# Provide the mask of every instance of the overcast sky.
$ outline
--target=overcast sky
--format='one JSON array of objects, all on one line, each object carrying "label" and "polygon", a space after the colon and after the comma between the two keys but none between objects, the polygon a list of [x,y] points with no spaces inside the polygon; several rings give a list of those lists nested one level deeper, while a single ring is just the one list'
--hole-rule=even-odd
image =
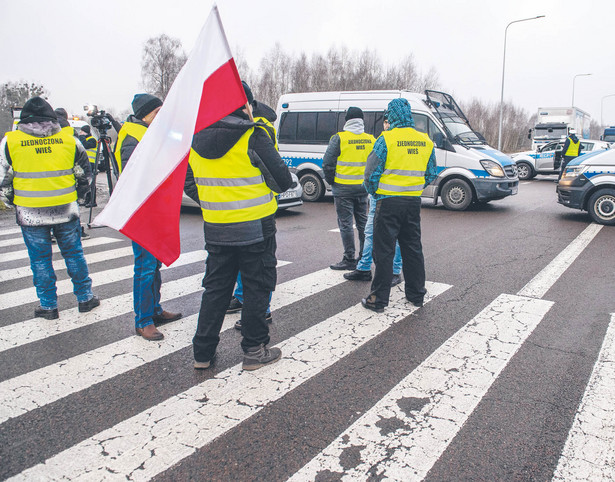
[{"label": "overcast sky", "polygon": [[[506,2],[495,0],[438,1],[288,0],[218,0],[218,6],[231,48],[240,50],[252,68],[258,67],[259,59],[278,42],[290,52],[325,52],[332,46],[374,50],[389,64],[411,53],[424,73],[432,66],[438,71],[441,88],[464,102],[476,97],[491,102],[499,102],[500,97],[504,32],[507,24],[514,20],[542,15],[546,18],[515,24],[509,27],[506,58],[505,98],[533,113],[540,107],[571,106],[573,79],[576,74],[593,73],[588,77],[578,77],[575,86],[575,105],[587,111],[600,123],[601,104],[605,123],[615,125],[615,96],[603,100],[604,95],[615,94],[615,60],[613,54],[615,31],[615,1],[517,0]],[[143,45],[146,39],[163,33],[179,38],[188,54],[213,4],[212,0],[54,0],[0,0],[0,82],[22,80],[41,82],[50,92],[50,101],[54,107],[64,106],[71,112],[81,113],[82,104],[93,103],[119,112],[129,109],[133,94],[142,91],[140,68]]]}]

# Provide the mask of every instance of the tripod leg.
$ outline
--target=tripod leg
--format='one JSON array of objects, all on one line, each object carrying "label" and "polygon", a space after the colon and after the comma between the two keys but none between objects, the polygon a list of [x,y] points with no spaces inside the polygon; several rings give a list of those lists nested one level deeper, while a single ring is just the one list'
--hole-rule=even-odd
[{"label": "tripod leg", "polygon": [[[107,172],[107,180],[109,192],[109,195],[111,195],[113,191],[113,181],[111,171],[116,171],[115,165],[113,161],[113,157],[111,153],[110,144],[109,140],[105,138],[104,145],[103,155],[105,160],[108,167]],[[117,180],[117,174],[116,177]]]},{"label": "tripod leg", "polygon": [[91,188],[90,191],[90,203],[89,210],[88,227],[90,227],[92,219],[92,211],[95,204],[96,196],[96,182],[98,171],[99,158],[103,147],[104,142],[99,142],[97,149],[96,157],[95,162],[93,167]]}]

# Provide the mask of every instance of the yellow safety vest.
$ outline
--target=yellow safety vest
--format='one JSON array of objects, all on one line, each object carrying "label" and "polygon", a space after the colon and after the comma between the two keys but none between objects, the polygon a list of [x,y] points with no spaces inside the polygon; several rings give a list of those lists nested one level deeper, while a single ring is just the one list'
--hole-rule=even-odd
[{"label": "yellow safety vest", "polygon": [[254,117],[254,122],[259,122],[264,124],[269,128],[264,130],[268,133],[268,135],[274,143],[274,147],[278,150],[278,143],[277,138],[276,131],[272,123],[264,117]]},{"label": "yellow safety vest", "polygon": [[68,204],[77,200],[76,183],[73,168],[75,163],[76,145],[77,141],[73,135],[64,130],[48,137],[36,137],[17,130],[6,134],[8,147],[14,173],[13,185],[14,191],[14,205],[26,207],[50,207]]},{"label": "yellow safety vest", "polygon": [[564,156],[575,157],[579,156],[580,140],[577,140],[576,144],[571,138],[570,139],[569,137],[570,142],[567,150],[564,154]]},{"label": "yellow safety vest", "polygon": [[193,172],[204,219],[207,223],[225,224],[247,222],[261,219],[275,213],[277,209],[277,203],[274,194],[266,184],[260,170],[253,166],[248,155],[248,142],[255,128],[250,128],[225,155],[217,159],[209,159],[201,157],[193,148],[190,152],[189,162]]},{"label": "yellow safety vest", "polygon": [[[97,147],[93,147],[95,148],[90,148],[86,149],[86,150],[88,157],[90,163],[95,164],[96,161]],[[91,139],[96,139],[92,136],[90,136],[86,138],[86,142],[87,141]]]},{"label": "yellow safety vest", "polygon": [[119,132],[115,148],[114,154],[118,168],[118,171],[121,175],[122,169],[121,152],[121,148],[126,136],[130,135],[135,138],[140,142],[144,135],[147,130],[147,127],[136,123],[130,122],[125,122]]},{"label": "yellow safety vest", "polygon": [[367,158],[373,147],[375,140],[373,136],[367,133],[360,134],[356,134],[347,131],[343,131],[338,133],[340,140],[340,155],[337,162],[334,182],[339,184],[354,185],[359,185],[363,183]]},{"label": "yellow safety vest", "polygon": [[389,196],[422,196],[425,180],[425,171],[432,152],[434,144],[427,135],[409,127],[396,128],[382,133],[387,147],[387,157],[384,169],[376,193]]}]

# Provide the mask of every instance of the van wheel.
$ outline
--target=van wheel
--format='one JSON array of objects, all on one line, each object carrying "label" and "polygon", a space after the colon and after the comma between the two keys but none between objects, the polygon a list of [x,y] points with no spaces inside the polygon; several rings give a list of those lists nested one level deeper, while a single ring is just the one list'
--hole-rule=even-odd
[{"label": "van wheel", "polygon": [[534,176],[533,170],[530,164],[529,164],[525,162],[519,162],[517,165],[517,171],[519,179],[523,181],[532,179]]},{"label": "van wheel", "polygon": [[588,211],[592,220],[599,224],[608,225],[615,225],[615,189],[603,189],[594,193],[590,198],[588,204]]},{"label": "van wheel", "polygon": [[318,175],[313,173],[304,173],[300,178],[300,183],[303,189],[302,200],[309,202],[313,202],[318,201],[324,197],[325,187],[322,181]]},{"label": "van wheel", "polygon": [[446,208],[450,210],[461,211],[465,210],[469,207],[473,200],[473,194],[470,185],[465,181],[461,179],[451,179],[444,184],[441,193],[442,202]]}]

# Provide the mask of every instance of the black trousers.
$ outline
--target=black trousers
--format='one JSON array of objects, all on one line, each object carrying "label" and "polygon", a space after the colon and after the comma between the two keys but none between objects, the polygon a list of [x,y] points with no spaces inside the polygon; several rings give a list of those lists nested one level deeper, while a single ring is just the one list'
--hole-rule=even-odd
[{"label": "black trousers", "polygon": [[578,156],[563,156],[563,159],[560,167],[558,179],[561,179],[564,173],[569,162],[576,158]]},{"label": "black trousers", "polygon": [[426,293],[425,284],[425,271],[421,240],[420,215],[421,201],[420,197],[408,197],[397,196],[377,200],[374,220],[373,257],[375,265],[375,272],[368,301],[373,302],[378,307],[388,306],[393,272],[393,263],[396,241],[399,242],[402,258],[406,298],[412,302],[422,302]]},{"label": "black trousers", "polygon": [[[367,220],[368,205],[367,203],[368,199],[367,194],[365,196],[351,197],[335,196],[334,200],[340,232],[344,249],[344,253],[343,257],[348,260],[353,260],[361,257],[364,245],[365,235],[365,228]],[[355,250],[355,242],[353,224],[353,220],[356,224],[359,237],[359,252],[357,257]]]},{"label": "black trousers", "polygon": [[223,246],[207,244],[208,257],[206,263],[206,272],[203,284],[205,289],[203,293],[196,334],[193,339],[194,359],[203,363],[212,359],[220,339],[219,335],[235,284],[238,272],[241,271],[244,290],[244,299],[242,311],[242,339],[241,346],[244,351],[251,347],[269,343],[269,328],[265,319],[270,294],[275,288],[277,276],[276,269],[276,240],[274,235],[259,243],[246,246]]}]

